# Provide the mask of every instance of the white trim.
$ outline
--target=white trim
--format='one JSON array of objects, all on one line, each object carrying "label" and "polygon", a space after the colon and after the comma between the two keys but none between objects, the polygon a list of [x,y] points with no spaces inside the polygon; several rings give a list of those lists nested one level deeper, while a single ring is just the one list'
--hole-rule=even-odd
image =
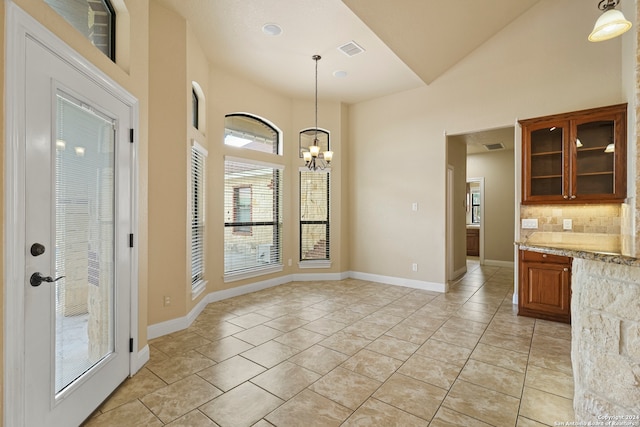
[{"label": "white trim", "polygon": [[455,280],[459,278],[464,274],[466,274],[467,270],[467,269],[466,265],[459,269],[454,271],[452,277],[451,276],[450,280]]},{"label": "white trim", "polygon": [[[26,73],[24,69],[27,37],[53,52],[61,59],[108,93],[128,106],[131,112],[131,127],[138,130],[138,100],[96,66],[90,62],[10,0],[5,0],[6,41],[5,78],[5,224],[4,278],[5,288],[4,311],[4,324],[12,326],[4,331],[4,425],[24,426],[27,397],[25,393],[25,331],[24,308],[25,299],[24,276],[26,261],[24,253],[26,218],[25,193],[25,123],[23,91],[25,85]],[[130,336],[134,341],[135,346],[138,342],[138,270],[139,244],[132,249],[130,272]],[[138,171],[137,144],[132,144],[131,233],[139,237],[138,214]],[[140,357],[134,352],[129,357],[129,374],[137,372],[144,357],[144,348]]]},{"label": "white trim", "polygon": [[238,163],[242,163],[268,167],[282,171],[285,170],[285,165],[267,162],[247,158],[231,156],[226,155],[224,158],[224,162],[229,161]]},{"label": "white trim", "polygon": [[287,283],[291,281],[291,276],[285,276],[278,278],[266,280],[225,290],[215,291],[207,295],[185,316],[148,326],[147,331],[147,335],[149,340],[188,328],[206,306],[207,304],[257,291]]},{"label": "white trim", "polygon": [[441,283],[429,282],[411,279],[379,275],[367,273],[350,271],[349,277],[358,279],[371,281],[393,285],[401,286],[430,291],[446,293],[448,289],[448,283]]},{"label": "white trim", "polygon": [[246,279],[279,272],[283,271],[283,266],[284,265],[280,264],[263,267],[254,268],[247,271],[227,273],[224,274],[224,282],[227,283]]},{"label": "white trim", "polygon": [[300,273],[291,275],[291,281],[334,281],[343,280],[349,278],[349,272],[344,272],[342,273]]},{"label": "white trim", "polygon": [[208,157],[208,150],[198,143],[196,139],[192,139],[192,147],[195,148],[195,149],[206,157]]},{"label": "white trim", "polygon": [[192,285],[191,292],[191,296],[192,300],[194,300],[199,296],[202,294],[202,293],[206,288],[208,281],[206,280],[200,280],[194,285],[196,286]]},{"label": "white trim", "polygon": [[315,268],[322,269],[331,268],[332,264],[332,260],[304,260],[298,262],[298,267],[301,269],[317,269]]},{"label": "white trim", "polygon": [[185,316],[148,326],[147,331],[147,336],[150,340],[188,328],[209,303],[220,301],[288,283],[295,281],[335,281],[353,278],[431,291],[444,292],[448,285],[398,278],[349,271],[340,273],[314,273],[308,274],[304,273],[288,275],[236,287],[212,292],[207,295]]},{"label": "white trim", "polygon": [[513,268],[515,263],[513,261],[495,260],[485,260],[484,265],[488,266],[492,266],[509,268]]},{"label": "white trim", "polygon": [[140,350],[132,353],[134,361],[132,364],[132,368],[134,369],[134,372],[136,372],[142,368],[150,359],[150,351],[148,343]]}]

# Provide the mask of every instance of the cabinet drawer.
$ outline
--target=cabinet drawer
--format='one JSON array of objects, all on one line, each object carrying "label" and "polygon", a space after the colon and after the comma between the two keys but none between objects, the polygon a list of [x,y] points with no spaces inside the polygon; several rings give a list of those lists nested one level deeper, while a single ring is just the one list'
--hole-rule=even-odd
[{"label": "cabinet drawer", "polygon": [[521,251],[521,258],[523,261],[536,262],[542,262],[562,264],[571,264],[571,257],[548,254],[530,251]]}]

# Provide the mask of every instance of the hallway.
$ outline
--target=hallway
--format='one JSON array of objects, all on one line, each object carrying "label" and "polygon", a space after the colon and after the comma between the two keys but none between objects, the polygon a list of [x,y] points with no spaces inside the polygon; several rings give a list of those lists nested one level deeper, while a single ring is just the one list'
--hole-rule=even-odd
[{"label": "hallway", "polygon": [[208,305],[188,329],[150,341],[151,361],[133,378],[126,380],[84,425],[88,426],[281,426],[492,426],[540,426],[573,420],[573,384],[570,355],[571,333],[569,325],[517,316],[512,301],[513,269],[482,266],[470,260],[467,274],[451,285],[451,292],[443,294],[352,279],[335,282],[295,282]]}]

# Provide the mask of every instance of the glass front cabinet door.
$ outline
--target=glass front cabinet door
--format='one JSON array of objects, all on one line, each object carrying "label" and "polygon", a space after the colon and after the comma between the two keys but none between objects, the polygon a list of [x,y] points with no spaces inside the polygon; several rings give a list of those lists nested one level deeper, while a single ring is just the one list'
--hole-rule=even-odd
[{"label": "glass front cabinet door", "polygon": [[612,106],[519,121],[522,127],[522,200],[523,204],[569,203],[590,203],[623,202],[626,196],[626,104]]}]

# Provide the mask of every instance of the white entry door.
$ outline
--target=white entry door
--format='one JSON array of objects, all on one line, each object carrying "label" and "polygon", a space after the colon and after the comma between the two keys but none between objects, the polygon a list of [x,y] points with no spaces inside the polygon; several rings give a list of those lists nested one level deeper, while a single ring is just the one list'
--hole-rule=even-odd
[{"label": "white entry door", "polygon": [[77,426],[129,375],[131,274],[132,150],[129,140],[131,108],[93,80],[39,43],[26,37],[25,112],[25,265],[24,280],[25,354],[24,375],[25,409],[25,426]]}]

